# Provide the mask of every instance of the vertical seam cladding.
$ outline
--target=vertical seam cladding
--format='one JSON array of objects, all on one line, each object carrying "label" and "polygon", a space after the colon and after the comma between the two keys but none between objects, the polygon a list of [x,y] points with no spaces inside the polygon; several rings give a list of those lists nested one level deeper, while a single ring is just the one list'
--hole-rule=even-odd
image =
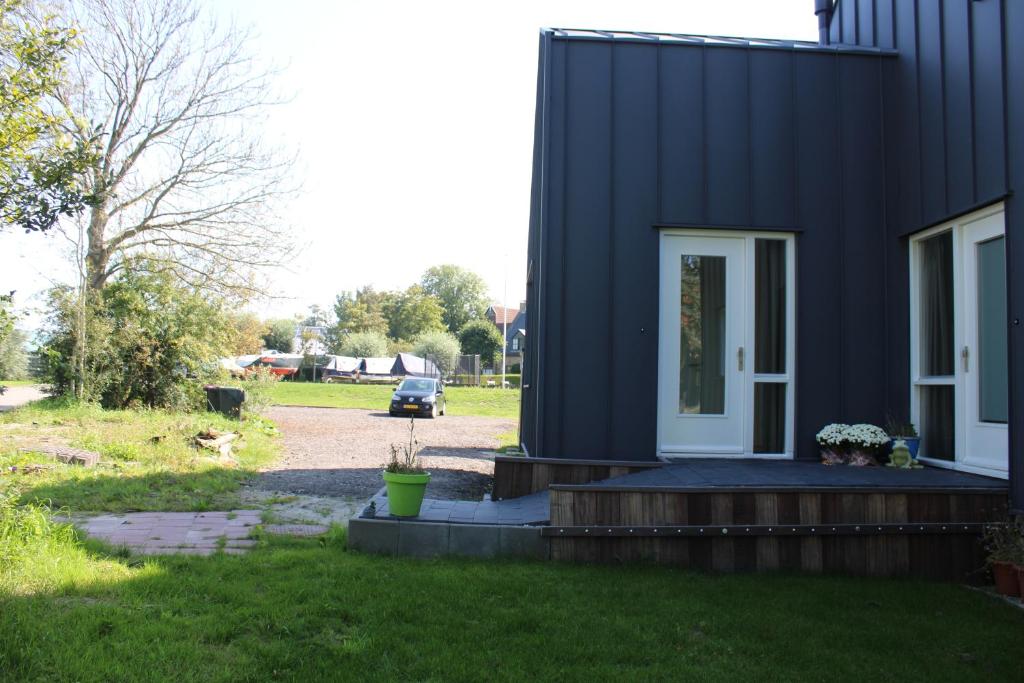
[{"label": "vertical seam cladding", "polygon": [[655,150],[656,178],[656,221],[663,222],[663,174],[662,161],[663,157],[662,150],[662,91],[663,87],[662,76],[663,47],[660,41],[656,44],[656,56],[655,110],[656,146]]},{"label": "vertical seam cladding", "polygon": [[945,18],[944,5],[941,1],[937,3],[939,23],[939,53],[940,75],[939,81],[941,106],[943,143],[942,147],[944,176],[943,181],[943,215],[949,215],[950,181],[949,158],[948,103],[946,81],[946,69]]},{"label": "vertical seam cladding", "polygon": [[914,35],[915,96],[915,114],[918,143],[917,147],[918,213],[915,223],[915,227],[920,226],[924,221],[924,182],[923,137],[921,121],[921,75],[920,62],[921,58],[919,0],[913,0],[914,21],[913,25]]},{"label": "vertical seam cladding", "polygon": [[534,453],[539,454],[543,449],[543,444],[546,437],[545,427],[544,394],[541,390],[540,380],[546,361],[545,345],[547,341],[546,326],[549,307],[544,299],[547,288],[546,267],[547,235],[550,223],[550,155],[551,78],[553,47],[553,39],[551,34],[547,33],[542,44],[542,52],[544,59],[542,96],[543,104],[541,123],[543,134],[541,148],[541,205],[539,218],[537,263],[534,269],[534,276],[537,280],[534,287],[534,298],[538,310],[532,314],[538,323],[536,350],[536,357],[533,361],[532,366],[535,377],[532,381],[534,408],[535,413],[533,443]]},{"label": "vertical seam cladding", "polygon": [[[888,183],[888,159],[885,110],[885,62],[881,59],[876,59],[878,84],[878,114],[881,139],[880,144],[882,167],[881,182],[882,232],[881,249],[883,264],[883,271],[886,275],[882,278],[883,298],[887,307],[891,305],[889,295],[890,259],[889,251],[887,247],[890,241],[889,228]],[[887,413],[891,413],[892,407],[890,403],[892,375],[890,370],[891,362],[889,349],[885,348],[883,366],[885,381],[885,405]],[[891,344],[892,336],[890,332],[890,316],[886,314],[883,318],[883,333],[886,347]]]},{"label": "vertical seam cladding", "polygon": [[707,225],[709,216],[708,196],[709,190],[708,174],[707,113],[708,100],[707,93],[707,47],[702,45],[701,52],[701,167],[702,224]]},{"label": "vertical seam cladding", "polygon": [[747,100],[745,108],[746,113],[747,135],[746,145],[747,167],[747,226],[754,226],[754,196],[753,149],[753,117],[752,112],[753,100],[751,92],[752,87],[751,68],[751,49],[746,49],[745,54],[745,64],[746,94]]},{"label": "vertical seam cladding", "polygon": [[974,206],[978,200],[978,180],[977,147],[976,108],[975,104],[976,92],[974,70],[974,38],[973,33],[974,27],[973,4],[969,4],[967,8],[967,45],[968,67],[968,79],[969,87],[968,102],[970,110],[971,169],[971,202]]},{"label": "vertical seam cladding", "polygon": [[[832,58],[833,66],[832,72],[834,85],[833,92],[838,121],[834,127],[839,161],[838,165],[840,177],[838,185],[839,196],[838,217],[837,224],[839,228],[839,273],[846,274],[845,243],[845,158],[842,139],[843,116],[841,84],[841,64],[838,53]],[[838,303],[840,322],[839,357],[840,387],[840,413],[845,421],[851,417],[846,414],[847,406],[847,374],[846,351],[847,347],[845,329],[846,282],[844,276],[839,279],[840,294]]]},{"label": "vertical seam cladding", "polygon": [[1011,179],[1009,113],[1009,93],[1007,43],[1006,37],[1007,31],[1006,0],[999,0],[1000,32],[1002,75],[1001,81],[1002,87],[1003,142],[1004,169],[1003,184],[1005,192],[1009,192]]},{"label": "vertical seam cladding", "polygon": [[[607,278],[608,294],[608,358],[615,358],[614,335],[615,307],[614,274],[614,243],[616,219],[615,214],[615,174],[616,154],[615,102],[616,74],[615,67],[616,45],[614,40],[609,43],[609,159],[608,182],[608,255],[607,260],[608,274]],[[611,455],[614,431],[612,410],[615,398],[607,402],[608,419],[606,421],[606,453]],[[615,372],[609,374],[609,396],[615,397]]]},{"label": "vertical seam cladding", "polygon": [[[571,56],[571,41],[566,41],[564,51],[562,84],[564,91],[564,103],[562,115],[562,177],[561,224],[560,283],[559,287],[560,307],[560,326],[564,322],[565,316],[566,291],[565,282],[567,236],[567,205],[566,196],[569,177],[567,132],[569,124],[569,109],[571,102],[569,95],[569,63]],[[565,367],[565,335],[561,332],[558,337],[559,346],[558,351],[559,360],[558,379],[558,428],[557,443],[558,457],[564,457],[564,428],[565,414],[561,407],[564,403]]]},{"label": "vertical seam cladding", "polygon": [[800,198],[799,189],[799,145],[797,104],[798,100],[796,70],[796,56],[792,50],[789,54],[791,103],[790,116],[790,129],[792,133],[793,158],[792,181],[792,189],[793,193],[790,218],[790,224],[797,227],[800,219],[799,202]]}]

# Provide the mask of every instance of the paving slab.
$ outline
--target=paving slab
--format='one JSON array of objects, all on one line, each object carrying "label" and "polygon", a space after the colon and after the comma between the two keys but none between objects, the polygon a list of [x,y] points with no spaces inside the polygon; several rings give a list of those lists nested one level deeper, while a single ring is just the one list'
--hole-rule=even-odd
[{"label": "paving slab", "polygon": [[[255,546],[257,541],[248,538],[260,523],[260,511],[236,510],[197,513],[167,512],[126,513],[118,515],[106,514],[90,517],[79,517],[72,520],[86,535],[129,550],[134,553],[147,555],[182,554],[209,555],[220,550],[229,554],[240,554]],[[317,533],[326,532],[327,528],[308,525],[287,525],[277,533],[307,536],[312,535],[311,528]]]}]

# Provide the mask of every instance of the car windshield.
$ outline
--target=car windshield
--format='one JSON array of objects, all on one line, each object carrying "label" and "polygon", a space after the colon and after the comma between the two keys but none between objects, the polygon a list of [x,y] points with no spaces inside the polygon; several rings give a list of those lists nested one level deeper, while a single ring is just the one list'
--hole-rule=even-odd
[{"label": "car windshield", "polygon": [[398,389],[400,391],[406,391],[425,392],[434,390],[434,381],[429,379],[405,379],[400,385]]}]

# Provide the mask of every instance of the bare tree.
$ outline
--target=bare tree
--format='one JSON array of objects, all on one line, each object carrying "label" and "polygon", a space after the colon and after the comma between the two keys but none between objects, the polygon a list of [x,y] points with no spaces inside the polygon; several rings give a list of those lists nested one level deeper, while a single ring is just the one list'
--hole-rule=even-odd
[{"label": "bare tree", "polygon": [[258,273],[264,269],[288,262],[296,243],[276,212],[295,188],[291,172],[293,159],[263,142],[259,131],[270,106],[277,103],[272,82],[276,73],[260,67],[255,60],[250,33],[233,25],[223,27],[202,15],[192,0],[73,0],[64,10],[80,27],[83,45],[68,63],[68,84],[60,88],[57,99],[69,122],[65,131],[78,141],[95,140],[99,147],[87,178],[98,201],[83,217],[87,244],[85,263],[87,287],[96,291],[136,257],[150,267],[168,267],[190,284],[224,293],[251,294],[259,291]]}]

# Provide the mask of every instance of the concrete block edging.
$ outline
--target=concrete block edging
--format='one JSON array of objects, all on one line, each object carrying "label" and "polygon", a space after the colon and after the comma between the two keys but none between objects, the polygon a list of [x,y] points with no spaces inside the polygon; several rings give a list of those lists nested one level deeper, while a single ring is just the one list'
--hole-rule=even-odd
[{"label": "concrete block edging", "polygon": [[354,518],[349,521],[348,536],[348,549],[375,554],[421,557],[454,556],[487,558],[504,557],[517,557],[533,559],[548,559],[548,540],[541,536],[541,527],[406,521],[391,519]]}]

